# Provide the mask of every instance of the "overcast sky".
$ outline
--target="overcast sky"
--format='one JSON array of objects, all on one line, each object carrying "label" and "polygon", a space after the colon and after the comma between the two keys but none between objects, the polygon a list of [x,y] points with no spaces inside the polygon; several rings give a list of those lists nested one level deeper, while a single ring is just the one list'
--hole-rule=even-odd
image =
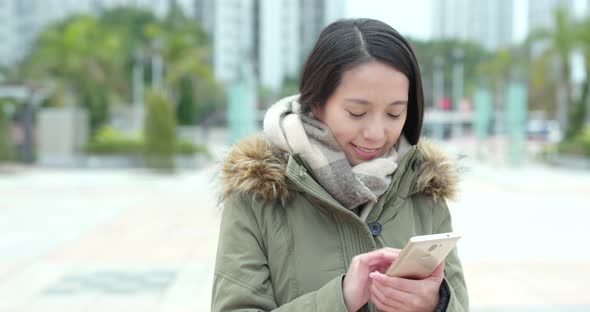
[{"label": "overcast sky", "polygon": [[[430,39],[432,31],[432,0],[347,0],[347,17],[366,17],[378,19],[387,23],[404,35],[421,39]],[[515,26],[513,40],[519,42],[525,38],[527,30],[527,15],[528,1],[535,1],[533,0],[515,0],[514,12]],[[576,13],[581,14],[588,11],[586,0],[574,0],[574,4],[576,8]],[[495,1],[493,0],[471,0],[474,1]]]},{"label": "overcast sky", "polygon": [[[377,19],[387,23],[404,35],[420,39],[430,39],[432,32],[432,2],[438,0],[338,0],[341,1],[346,1],[346,17],[367,17]],[[529,2],[534,3],[535,0],[513,0],[514,6],[514,17],[515,23],[514,36],[513,40],[517,42],[523,40],[526,35],[527,29],[527,11]],[[574,5],[576,9],[576,13],[582,14],[588,11],[589,0],[574,0]],[[177,0],[189,6],[193,4],[192,0]],[[495,0],[469,0],[472,1],[497,1]],[[168,2],[162,0],[164,4]]]},{"label": "overcast sky", "polygon": [[387,23],[404,35],[416,38],[427,39],[431,37],[431,0],[413,0],[409,1],[405,0],[348,0],[347,5],[347,17],[365,17],[377,19]]}]

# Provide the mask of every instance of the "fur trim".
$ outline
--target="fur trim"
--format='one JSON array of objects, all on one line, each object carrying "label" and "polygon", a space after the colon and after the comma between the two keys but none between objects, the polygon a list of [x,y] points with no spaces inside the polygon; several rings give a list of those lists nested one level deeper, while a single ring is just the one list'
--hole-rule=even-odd
[{"label": "fur trim", "polygon": [[454,161],[448,156],[444,150],[430,140],[425,139],[421,139],[418,145],[418,147],[422,155],[422,162],[419,168],[416,172],[417,180],[417,190],[431,196],[436,200],[441,198],[446,199],[454,199],[457,194],[457,189],[459,181],[459,173]]},{"label": "fur trim", "polygon": [[[293,196],[293,192],[288,189],[285,174],[288,158],[286,153],[280,150],[261,136],[257,135],[243,139],[237,143],[229,153],[223,162],[220,176],[221,182],[222,200],[236,192],[250,195],[259,200],[287,202]],[[443,199],[452,199],[456,196],[459,179],[459,175],[455,164],[440,147],[428,140],[421,139],[418,148],[422,155],[422,159],[416,172],[416,190],[431,196],[436,200]]]},{"label": "fur trim", "polygon": [[258,136],[253,136],[240,140],[229,153],[223,162],[220,176],[221,180],[222,200],[226,198],[234,192],[252,194],[254,198],[265,200],[279,200],[284,203],[289,197],[289,193],[285,179],[285,170],[287,162],[282,152],[265,139]]}]

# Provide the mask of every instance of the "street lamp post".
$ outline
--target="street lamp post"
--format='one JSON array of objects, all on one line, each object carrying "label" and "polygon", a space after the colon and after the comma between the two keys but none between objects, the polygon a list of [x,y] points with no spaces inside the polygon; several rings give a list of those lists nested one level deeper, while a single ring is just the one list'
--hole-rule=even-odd
[{"label": "street lamp post", "polygon": [[[463,65],[464,57],[464,51],[460,48],[455,48],[453,51],[453,57],[454,61],[453,70],[453,103],[452,110],[457,113],[460,112],[460,103],[463,96],[463,79],[464,63]],[[462,135],[463,130],[461,121],[453,124],[452,130],[454,138]]]},{"label": "street lamp post", "polygon": [[[444,77],[443,68],[444,62],[442,56],[436,55],[433,60],[433,98],[434,110],[440,110],[439,104],[439,100],[442,98],[444,90]],[[434,137],[438,140],[442,140],[444,135],[444,124],[441,122],[435,122],[433,126],[433,132]]]},{"label": "street lamp post", "polygon": [[133,124],[135,129],[143,129],[143,106],[144,98],[143,100],[144,88],[144,51],[138,48],[134,54],[133,77]]},{"label": "street lamp post", "polygon": [[152,87],[157,88],[162,88],[163,66],[164,66],[162,57],[161,52],[162,44],[160,39],[154,39],[152,42]]}]

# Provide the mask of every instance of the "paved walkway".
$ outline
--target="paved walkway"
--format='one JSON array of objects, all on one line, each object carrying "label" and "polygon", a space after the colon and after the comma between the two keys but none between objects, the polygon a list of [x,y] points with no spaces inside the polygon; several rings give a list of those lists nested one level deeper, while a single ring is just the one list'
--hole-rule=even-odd
[{"label": "paved walkway", "polygon": [[218,217],[212,181],[213,171],[209,168],[202,171],[169,177],[137,172],[111,172],[57,171],[36,169],[9,176],[0,176],[0,311],[207,311],[209,307],[210,287],[217,239]]},{"label": "paved walkway", "polygon": [[[60,171],[35,168],[0,174],[0,311],[208,311],[219,220],[214,185],[215,168],[210,166],[201,170],[170,176],[155,175],[140,171]],[[515,170],[466,163],[462,191],[459,201],[450,204],[456,230],[465,234],[459,245],[474,311],[590,311],[590,298],[586,291],[590,275],[590,251],[585,240],[590,237],[589,217],[590,174],[539,167],[531,167]]]}]

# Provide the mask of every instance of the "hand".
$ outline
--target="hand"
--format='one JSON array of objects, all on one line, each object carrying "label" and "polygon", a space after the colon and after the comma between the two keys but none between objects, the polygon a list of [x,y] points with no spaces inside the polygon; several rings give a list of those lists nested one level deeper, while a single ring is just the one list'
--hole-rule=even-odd
[{"label": "hand", "polygon": [[345,277],[343,281],[343,295],[346,306],[349,312],[358,311],[362,306],[368,302],[370,294],[369,290],[370,282],[369,274],[374,271],[385,272],[391,264],[399,255],[400,250],[392,248],[383,248],[371,252],[355,256],[352,260]]},{"label": "hand", "polygon": [[388,276],[379,272],[373,272],[369,275],[372,281],[370,288],[370,300],[378,308],[383,311],[410,311],[414,312],[423,311],[434,311],[439,301],[439,289],[444,277],[444,260],[429,277],[421,280],[414,280]]}]

